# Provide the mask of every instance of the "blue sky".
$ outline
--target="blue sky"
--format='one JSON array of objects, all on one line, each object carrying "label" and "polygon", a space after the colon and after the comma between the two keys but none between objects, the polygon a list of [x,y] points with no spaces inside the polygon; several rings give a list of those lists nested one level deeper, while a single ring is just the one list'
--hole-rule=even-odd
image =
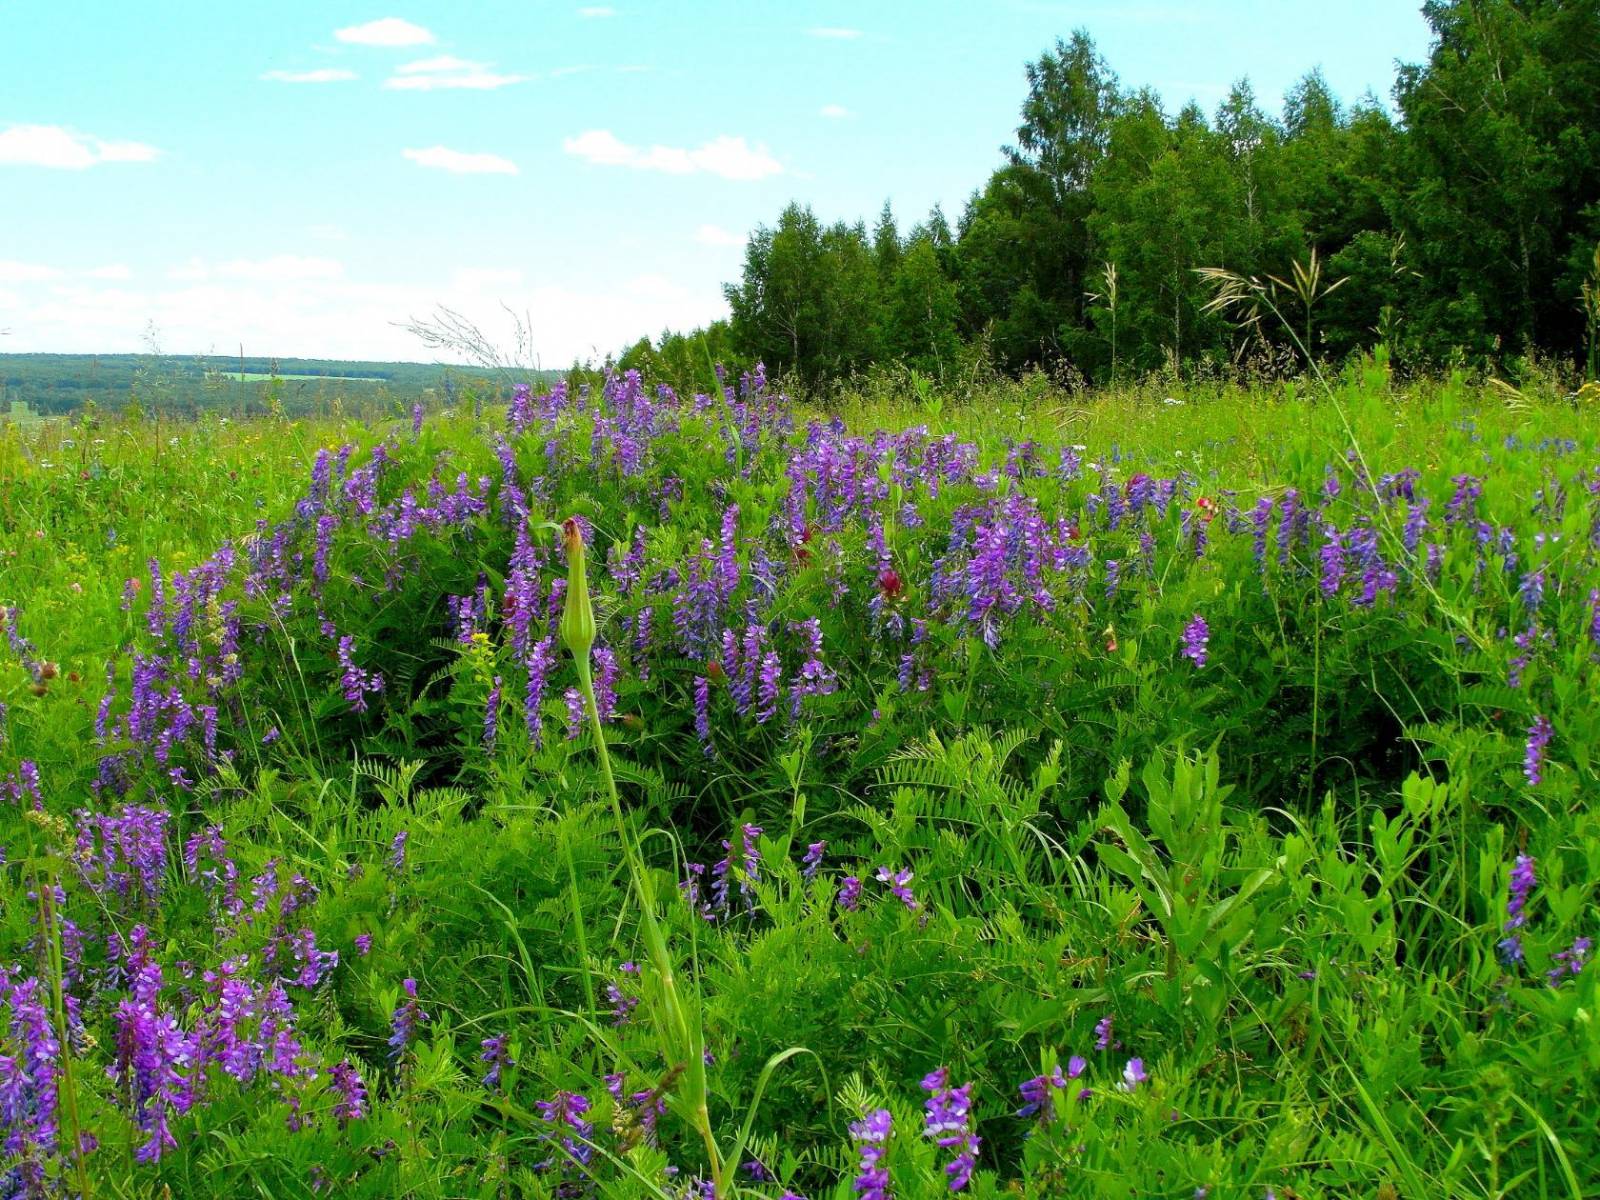
[{"label": "blue sky", "polygon": [[725,312],[720,284],[737,276],[745,233],[800,198],[825,218],[871,216],[890,198],[905,228],[940,202],[952,220],[995,164],[1016,123],[1025,62],[1075,28],[1087,28],[1125,85],[1154,85],[1172,109],[1193,98],[1211,112],[1234,80],[1247,75],[1267,108],[1314,65],[1346,100],[1370,89],[1387,99],[1397,63],[1425,57],[1429,30],[1408,0],[1193,0],[1189,3],[881,0],[870,3],[694,2],[349,3],[21,2],[0,9],[0,323],[0,351],[142,350],[151,322],[167,352],[427,360],[435,356],[396,324],[449,304],[507,343],[513,327],[502,306],[527,316],[545,366],[613,351],[640,334],[701,323]]}]

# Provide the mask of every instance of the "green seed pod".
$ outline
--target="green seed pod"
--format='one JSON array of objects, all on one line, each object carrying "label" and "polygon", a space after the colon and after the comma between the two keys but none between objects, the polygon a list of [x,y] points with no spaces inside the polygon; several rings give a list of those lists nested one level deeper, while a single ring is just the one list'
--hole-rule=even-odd
[{"label": "green seed pod", "polygon": [[596,622],[587,584],[585,547],[581,528],[575,518],[569,517],[563,523],[563,533],[568,565],[568,580],[559,627],[562,642],[575,658],[585,663],[597,636]]}]

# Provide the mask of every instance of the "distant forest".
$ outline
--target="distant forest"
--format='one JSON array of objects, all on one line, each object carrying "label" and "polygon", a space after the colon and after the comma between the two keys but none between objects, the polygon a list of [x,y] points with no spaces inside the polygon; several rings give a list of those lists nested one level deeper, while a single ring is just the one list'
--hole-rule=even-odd
[{"label": "distant forest", "polygon": [[1539,354],[1595,374],[1600,288],[1600,0],[1431,0],[1422,8],[1435,36],[1427,62],[1401,67],[1391,110],[1370,96],[1345,104],[1314,70],[1289,91],[1281,114],[1268,114],[1243,80],[1211,115],[1192,103],[1172,113],[1153,90],[1125,85],[1083,31],[1057,43],[1028,65],[1019,125],[999,164],[953,222],[939,209],[905,230],[887,203],[876,219],[826,223],[799,202],[750,237],[740,280],[725,287],[732,318],[692,334],[640,340],[620,360],[673,378],[703,376],[706,356],[752,361],[817,384],[890,361],[939,377],[979,361],[1016,372],[1039,366],[1096,381],[1164,366],[1300,370],[1308,357],[1335,359],[1382,342],[1401,365],[1494,364],[1514,370]]},{"label": "distant forest", "polygon": [[463,396],[489,398],[511,382],[505,373],[476,367],[315,359],[205,356],[187,357],[150,354],[29,354],[0,354],[0,418],[16,403],[44,416],[69,412],[89,402],[119,411],[131,402],[148,411],[187,416],[209,411],[246,415],[278,408],[291,415],[338,410],[355,414],[408,408],[418,400],[450,406]]}]

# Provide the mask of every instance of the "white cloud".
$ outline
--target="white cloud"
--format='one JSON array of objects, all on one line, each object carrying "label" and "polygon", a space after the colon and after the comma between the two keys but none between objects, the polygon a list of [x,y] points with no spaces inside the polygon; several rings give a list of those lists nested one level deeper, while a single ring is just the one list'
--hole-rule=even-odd
[{"label": "white cloud", "polygon": [[478,70],[455,73],[396,75],[385,81],[384,88],[395,90],[417,90],[421,91],[449,89],[492,90],[527,81],[531,76],[514,74],[507,75]]},{"label": "white cloud", "polygon": [[524,279],[523,271],[514,268],[487,267],[483,268],[459,268],[452,273],[452,287],[457,290],[488,292],[497,289],[522,287]]},{"label": "white cloud", "polygon": [[822,107],[818,112],[823,117],[833,119],[844,119],[853,115],[849,109],[841,105],[835,104],[829,104]]},{"label": "white cloud", "polygon": [[322,68],[303,71],[271,70],[263,73],[260,78],[265,81],[273,81],[294,84],[320,84],[354,80],[358,78],[356,72],[341,68]]},{"label": "white cloud", "polygon": [[132,271],[126,264],[109,264],[104,266],[91,269],[84,272],[85,277],[93,279],[119,281],[127,280],[132,278]]},{"label": "white cloud", "polygon": [[336,30],[334,35],[337,40],[351,44],[384,47],[400,47],[433,43],[437,39],[429,30],[400,18],[390,17]]},{"label": "white cloud", "polygon": [[466,60],[450,55],[442,55],[426,59],[418,60],[403,64],[395,68],[398,74],[409,74],[423,72],[459,71],[473,71],[486,69],[487,64]]},{"label": "white cloud", "polygon": [[80,170],[105,162],[146,162],[155,160],[161,153],[154,146],[132,141],[109,141],[60,126],[36,125],[13,125],[0,132],[0,165],[19,165]]},{"label": "white cloud", "polygon": [[745,246],[747,237],[713,224],[701,224],[695,233],[695,241],[704,245],[724,247]]},{"label": "white cloud", "polygon": [[28,263],[12,260],[0,260],[0,283],[19,283],[40,282],[57,278],[63,275],[61,271],[48,265]]},{"label": "white cloud", "polygon": [[616,16],[616,10],[608,6],[585,6],[577,10],[579,16],[588,19],[610,18]]},{"label": "white cloud", "polygon": [[763,145],[750,146],[743,137],[721,136],[694,149],[655,145],[646,149],[624,143],[608,130],[591,130],[563,140],[564,152],[598,165],[623,166],[672,174],[710,173],[729,180],[752,181],[783,173],[784,168]]},{"label": "white cloud", "polygon": [[440,146],[421,149],[404,149],[403,156],[421,166],[461,174],[517,174],[518,170],[515,164],[508,159],[494,154],[463,152]]},{"label": "white cloud", "polygon": [[816,27],[806,30],[809,35],[816,38],[836,40],[854,40],[862,37],[862,31],[858,29],[839,27]]},{"label": "white cloud", "polygon": [[216,273],[223,278],[259,282],[296,282],[314,280],[337,280],[344,276],[344,266],[336,260],[293,255],[280,255],[267,258],[251,260],[245,259],[232,260],[218,264]]},{"label": "white cloud", "polygon": [[396,73],[384,83],[384,88],[396,90],[425,90],[452,89],[490,90],[525,81],[531,76],[516,74],[499,74],[490,70],[491,64],[466,60],[450,55],[444,55],[403,64],[396,69]]},{"label": "white cloud", "polygon": [[[564,366],[576,358],[593,359],[637,339],[642,331],[703,325],[727,313],[714,266],[688,280],[677,273],[559,284],[503,267],[468,268],[435,275],[410,275],[382,282],[364,278],[327,277],[246,279],[223,277],[221,264],[189,263],[177,269],[189,279],[126,285],[58,280],[0,285],[0,308],[12,333],[4,340],[7,351],[130,352],[141,350],[143,333],[151,320],[162,332],[162,343],[171,353],[236,353],[241,341],[247,354],[415,361],[435,360],[435,353],[402,327],[409,318],[426,318],[444,304],[479,326],[491,341],[508,346],[515,340],[506,309],[530,320],[536,353],[545,366]],[[195,278],[195,267],[209,271],[209,278]]]}]

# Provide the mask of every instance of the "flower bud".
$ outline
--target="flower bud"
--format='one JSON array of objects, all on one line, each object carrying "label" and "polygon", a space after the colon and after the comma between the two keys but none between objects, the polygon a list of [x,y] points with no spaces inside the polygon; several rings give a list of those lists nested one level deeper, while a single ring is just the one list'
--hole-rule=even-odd
[{"label": "flower bud", "polygon": [[588,588],[586,569],[586,557],[582,530],[576,518],[570,517],[563,522],[563,534],[568,566],[567,586],[559,626],[559,632],[562,642],[575,658],[586,660],[597,636],[596,622]]}]

